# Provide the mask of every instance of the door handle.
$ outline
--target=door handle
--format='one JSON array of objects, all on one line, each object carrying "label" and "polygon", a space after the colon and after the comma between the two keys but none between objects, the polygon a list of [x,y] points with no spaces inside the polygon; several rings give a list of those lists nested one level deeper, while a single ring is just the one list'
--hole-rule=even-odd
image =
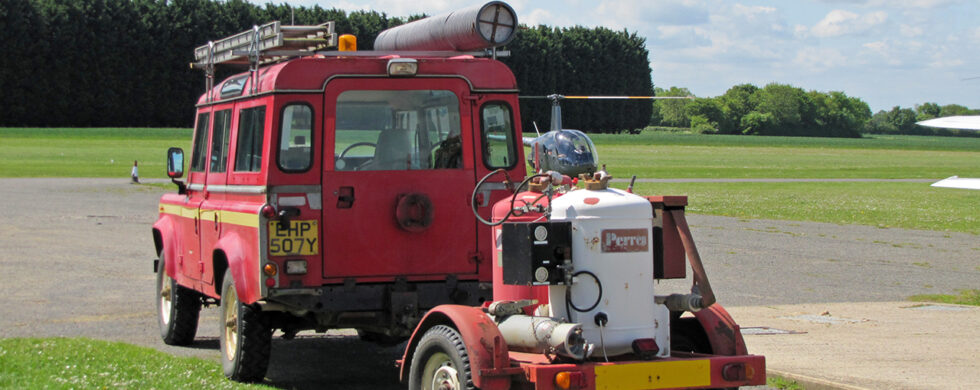
[{"label": "door handle", "polygon": [[337,209],[347,209],[352,208],[353,204],[355,200],[354,193],[354,188],[349,186],[341,187],[334,193],[338,196],[337,205]]}]

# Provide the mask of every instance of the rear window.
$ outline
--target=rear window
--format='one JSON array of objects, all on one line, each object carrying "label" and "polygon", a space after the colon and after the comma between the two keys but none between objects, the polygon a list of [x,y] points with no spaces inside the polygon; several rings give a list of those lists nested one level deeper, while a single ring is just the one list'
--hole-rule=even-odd
[{"label": "rear window", "polygon": [[338,96],[336,109],[335,150],[335,169],[341,171],[361,170],[366,171],[391,170],[462,169],[462,145],[460,137],[460,118],[459,99],[453,92],[444,90],[372,90],[368,91],[346,91]]},{"label": "rear window", "polygon": [[502,102],[495,102],[484,105],[481,111],[482,132],[484,149],[483,157],[485,166],[490,169],[503,168],[511,168],[515,165],[517,158],[517,145],[510,107]]},{"label": "rear window", "polygon": [[312,164],[313,111],[311,107],[305,103],[295,103],[286,106],[283,110],[281,119],[278,160],[280,169],[287,172],[303,172],[309,170]]}]

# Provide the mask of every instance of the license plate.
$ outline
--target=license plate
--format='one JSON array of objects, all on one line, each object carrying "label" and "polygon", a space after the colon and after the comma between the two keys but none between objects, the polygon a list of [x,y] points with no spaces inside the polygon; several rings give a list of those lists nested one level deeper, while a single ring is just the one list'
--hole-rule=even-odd
[{"label": "license plate", "polygon": [[595,371],[596,389],[616,389],[620,390],[637,389],[660,389],[684,387],[702,387],[711,385],[710,360],[694,360],[692,361],[667,361],[625,364],[597,365]]},{"label": "license plate", "polygon": [[318,254],[318,232],[317,221],[313,220],[295,220],[289,222],[288,226],[284,226],[280,227],[279,221],[270,221],[268,232],[269,239],[268,244],[269,253],[273,256],[312,255]]}]

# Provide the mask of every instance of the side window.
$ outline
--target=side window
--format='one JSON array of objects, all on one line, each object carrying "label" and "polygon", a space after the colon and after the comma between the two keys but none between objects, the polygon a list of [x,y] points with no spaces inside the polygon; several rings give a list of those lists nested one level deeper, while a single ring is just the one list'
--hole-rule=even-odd
[{"label": "side window", "polygon": [[240,114],[236,153],[236,157],[234,169],[237,172],[259,172],[261,168],[263,149],[263,129],[265,121],[265,106],[240,110]]},{"label": "side window", "polygon": [[230,131],[231,109],[216,112],[213,127],[213,132],[211,148],[211,158],[209,171],[212,173],[220,173],[225,172],[227,167]]},{"label": "side window", "polygon": [[203,172],[205,168],[206,158],[206,145],[209,125],[210,113],[202,113],[198,115],[193,144],[193,151],[190,170],[193,172]]},{"label": "side window", "polygon": [[483,158],[485,166],[490,169],[503,168],[512,168],[517,161],[517,147],[510,106],[501,102],[495,102],[484,105],[481,113],[483,152]]},{"label": "side window", "polygon": [[291,172],[300,172],[309,170],[312,164],[312,129],[313,125],[312,108],[304,103],[297,103],[286,106],[283,110],[281,120],[278,160],[279,167],[284,171]]}]

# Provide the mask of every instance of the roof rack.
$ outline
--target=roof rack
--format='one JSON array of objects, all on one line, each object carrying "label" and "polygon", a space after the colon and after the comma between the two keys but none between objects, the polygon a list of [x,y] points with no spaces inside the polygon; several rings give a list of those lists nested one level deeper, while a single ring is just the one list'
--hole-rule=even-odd
[{"label": "roof rack", "polygon": [[319,50],[337,46],[337,38],[334,21],[312,26],[282,26],[278,20],[261,26],[255,26],[251,29],[198,47],[194,49],[195,62],[190,64],[191,68],[204,69],[206,74],[207,102],[212,101],[212,92],[214,81],[215,66],[224,64],[235,65],[248,65],[251,73],[251,93],[256,93],[258,86],[258,67],[262,65],[300,56],[313,55]]}]

